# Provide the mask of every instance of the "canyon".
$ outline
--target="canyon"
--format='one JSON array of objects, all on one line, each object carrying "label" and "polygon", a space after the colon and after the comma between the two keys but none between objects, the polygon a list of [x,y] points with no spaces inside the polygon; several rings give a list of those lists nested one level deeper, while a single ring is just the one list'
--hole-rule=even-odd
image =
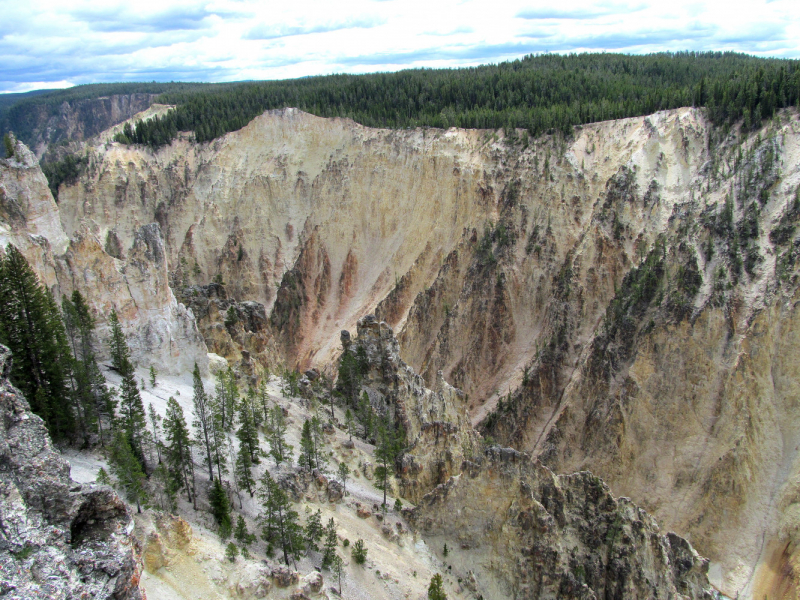
[{"label": "canyon", "polygon": [[[659,573],[678,556],[690,556],[689,579],[658,586],[697,598],[703,595],[701,559],[677,536],[641,543],[636,523],[676,533],[706,557],[709,581],[727,597],[794,597],[798,534],[797,345],[797,222],[800,218],[800,120],[790,109],[755,133],[713,128],[700,109],[687,108],[577,127],[571,138],[551,134],[531,140],[515,131],[366,128],[345,119],[321,119],[294,109],[266,112],[242,129],[201,145],[184,136],[158,151],[114,143],[112,129],[82,143],[87,170],[54,199],[32,153],[20,143],[0,168],[0,242],[17,244],[57,298],[79,288],[99,315],[101,342],[109,334],[104,315],[117,308],[138,365],[178,376],[224,360],[253,376],[314,367],[331,377],[347,344],[360,344],[375,361],[363,383],[372,402],[402,413],[412,444],[398,475],[399,494],[418,505],[407,519],[432,539],[487,517],[454,511],[457,503],[515,506],[514,517],[486,542],[498,546],[506,533],[514,540],[494,572],[508,598],[549,589],[527,570],[513,570],[515,555],[529,551],[531,527],[551,528],[543,514],[555,514],[541,494],[578,488],[606,511],[602,523],[635,541],[641,568]],[[558,572],[574,594],[590,583],[597,594],[604,585],[591,559]],[[618,597],[647,596],[641,581]],[[169,107],[151,105],[138,119],[164,113]],[[474,540],[465,533],[456,555],[468,552]]]}]

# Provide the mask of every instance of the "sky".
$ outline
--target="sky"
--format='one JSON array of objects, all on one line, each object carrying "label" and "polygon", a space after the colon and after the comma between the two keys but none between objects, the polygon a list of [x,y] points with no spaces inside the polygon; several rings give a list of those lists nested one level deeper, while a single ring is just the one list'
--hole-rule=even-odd
[{"label": "sky", "polygon": [[457,67],[491,63],[546,52],[621,52],[637,54],[670,50],[731,50],[762,56],[800,58],[800,0],[707,1],[661,0],[587,2],[523,0],[359,0],[348,1],[196,0],[125,0],[0,0],[0,92],[17,92],[90,83],[128,81],[201,81],[212,82],[293,78],[319,74],[391,71],[415,67]]}]

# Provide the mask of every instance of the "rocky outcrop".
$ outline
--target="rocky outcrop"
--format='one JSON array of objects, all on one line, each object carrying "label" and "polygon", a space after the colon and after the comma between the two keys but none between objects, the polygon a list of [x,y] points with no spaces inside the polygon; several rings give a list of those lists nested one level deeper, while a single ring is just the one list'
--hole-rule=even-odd
[{"label": "rocky outcrop", "polygon": [[225,358],[231,365],[238,364],[242,368],[243,355],[247,354],[259,364],[265,366],[274,365],[279,359],[280,355],[269,327],[269,319],[265,306],[259,302],[251,301],[238,302],[229,297],[225,285],[213,282],[206,285],[189,286],[178,291],[181,301],[191,310],[197,321],[198,330],[207,344],[209,351]]},{"label": "rocky outcrop", "polygon": [[137,543],[132,536],[133,520],[125,505],[110,487],[74,484],[69,478],[70,466],[53,447],[42,420],[31,412],[27,401],[8,381],[12,357],[7,348],[0,346],[0,523],[0,590],[10,598],[95,598],[101,600],[140,600],[144,597],[138,588],[141,564]]},{"label": "rocky outcrop", "polygon": [[14,158],[0,161],[0,245],[11,243],[18,247],[57,300],[77,289],[87,300],[97,319],[99,346],[96,352],[101,359],[108,357],[105,341],[110,331],[106,320],[112,309],[116,309],[128,338],[134,360],[141,366],[155,365],[160,372],[182,373],[192,369],[196,361],[204,370],[208,363],[206,345],[197,330],[193,314],[177,301],[169,285],[167,255],[159,225],[155,223],[139,226],[124,251],[109,253],[89,224],[85,224],[68,239],[60,223],[60,213],[34,156],[23,144],[17,141]]},{"label": "rocky outcrop", "polygon": [[511,449],[492,447],[473,460],[465,462],[461,475],[450,479],[425,496],[414,510],[408,512],[410,521],[424,533],[429,544],[443,537],[457,540],[458,544],[449,560],[470,566],[467,582],[477,595],[489,598],[607,598],[620,599],[715,598],[706,576],[709,562],[698,555],[687,541],[672,533],[662,534],[653,518],[626,498],[614,498],[601,480],[587,472],[556,476],[539,462]]},{"label": "rocky outcrop", "polygon": [[405,434],[406,450],[397,469],[402,496],[415,502],[434,487],[459,472],[464,458],[472,456],[480,444],[478,435],[471,426],[463,401],[463,393],[445,382],[440,371],[433,389],[426,388],[424,379],[415,373],[400,357],[400,345],[391,328],[373,315],[368,315],[357,322],[357,335],[354,339],[347,330],[340,332],[343,352],[352,355],[362,370],[358,395],[367,394],[371,405],[378,415],[387,415]]}]

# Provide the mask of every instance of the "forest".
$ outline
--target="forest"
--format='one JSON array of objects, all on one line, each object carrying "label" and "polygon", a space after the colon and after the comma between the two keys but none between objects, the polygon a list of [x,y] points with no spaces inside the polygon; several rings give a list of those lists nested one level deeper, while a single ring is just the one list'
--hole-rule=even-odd
[{"label": "forest", "polygon": [[635,56],[616,54],[533,55],[500,64],[458,69],[420,69],[362,75],[337,75],[268,82],[254,82],[175,90],[163,93],[158,101],[176,105],[176,109],[162,118],[139,123],[118,136],[118,141],[159,147],[170,142],[179,131],[192,131],[197,141],[206,142],[240,128],[266,110],[293,106],[322,117],[346,117],[366,126],[396,128],[424,126],[475,128],[524,128],[532,135],[558,131],[569,134],[574,126],[592,122],[638,116],[681,106],[706,106],[713,122],[724,127],[742,119],[746,129],[754,128],[781,108],[797,105],[800,94],[800,61],[758,58],[742,54],[683,52]]}]

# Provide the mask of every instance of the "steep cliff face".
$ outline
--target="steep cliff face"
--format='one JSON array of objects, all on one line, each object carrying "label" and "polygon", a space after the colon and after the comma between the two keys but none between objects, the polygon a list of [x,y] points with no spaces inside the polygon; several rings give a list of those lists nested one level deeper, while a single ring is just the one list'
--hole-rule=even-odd
[{"label": "steep cliff face", "polygon": [[181,140],[157,152],[114,145],[90,148],[97,173],[87,173],[75,186],[61,188],[60,205],[65,230],[71,235],[83,220],[92,223],[100,237],[112,236],[128,246],[138,225],[155,221],[161,226],[176,287],[223,280],[229,299],[261,302],[271,314],[276,303],[282,308],[272,317],[273,328],[280,336],[286,362],[302,366],[325,363],[339,353],[338,334],[342,328],[354,329],[357,319],[371,312],[412,266],[419,275],[408,283],[408,301],[430,281],[452,246],[461,239],[464,228],[483,223],[495,202],[483,185],[482,132],[391,131],[362,128],[347,120],[326,120],[289,109],[266,113],[241,130],[204,146]]},{"label": "steep cliff face", "polygon": [[714,598],[706,577],[708,561],[700,557],[685,540],[671,533],[662,536],[654,519],[626,498],[614,498],[605,484],[588,472],[557,476],[539,462],[513,450],[494,447],[472,461],[465,461],[462,473],[429,493],[411,513],[410,520],[427,535],[429,544],[445,536],[456,536],[459,545],[448,552],[448,560],[460,567],[468,566],[471,574],[466,584],[478,595],[488,598]]},{"label": "steep cliff face", "polygon": [[43,421],[31,412],[27,401],[8,381],[12,358],[9,349],[0,346],[0,519],[2,523],[0,530],[0,587],[2,594],[12,598],[90,598],[114,600],[141,600],[143,596],[138,587],[141,570],[141,558],[135,541],[131,536],[133,521],[125,505],[110,487],[74,484],[69,478],[70,466],[53,447]]},{"label": "steep cliff face", "polygon": [[[795,112],[787,112],[757,133],[724,135],[710,127],[700,110],[680,109],[643,117],[583,126],[569,140],[548,136],[527,143],[492,132],[447,130],[384,131],[364,128],[345,120],[324,120],[291,109],[266,113],[241,130],[202,146],[183,139],[157,152],[109,144],[88,148],[95,170],[61,192],[62,222],[70,236],[87,222],[95,236],[113,246],[130,247],[142,223],[159,222],[173,283],[180,288],[223,281],[229,303],[262,303],[270,324],[259,332],[259,352],[270,361],[280,356],[289,366],[326,365],[340,353],[339,332],[373,311],[398,334],[404,362],[433,383],[439,373],[465,393],[458,398],[487,436],[533,454],[558,471],[589,469],[653,512],[660,522],[690,538],[712,560],[711,577],[727,594],[751,593],[765,576],[756,565],[792,564],[777,550],[796,543],[794,519],[796,457],[794,399],[797,376],[787,357],[793,352],[796,275],[800,126]],[[209,312],[209,328],[220,347],[230,343],[230,356],[246,347]]]},{"label": "steep cliff face", "polygon": [[18,247],[57,299],[77,289],[82,293],[95,313],[98,323],[98,357],[107,358],[105,341],[109,333],[107,319],[112,309],[116,309],[127,334],[134,359],[143,366],[154,365],[163,372],[181,373],[191,369],[196,360],[203,369],[207,364],[207,350],[190,311],[176,301],[169,284],[166,253],[158,223],[153,223],[138,227],[129,243],[104,245],[88,226],[81,226],[68,238],[61,225],[59,211],[35,158],[23,144],[17,142],[14,158],[0,160],[0,243],[4,248],[9,242]]},{"label": "steep cliff face", "polygon": [[130,118],[149,107],[158,94],[135,93],[115,95],[105,97],[63,102],[56,108],[43,104],[38,105],[34,104],[28,107],[21,130],[15,132],[34,150],[38,158],[42,156],[49,146],[68,141],[77,142],[88,139],[109,128]]}]

